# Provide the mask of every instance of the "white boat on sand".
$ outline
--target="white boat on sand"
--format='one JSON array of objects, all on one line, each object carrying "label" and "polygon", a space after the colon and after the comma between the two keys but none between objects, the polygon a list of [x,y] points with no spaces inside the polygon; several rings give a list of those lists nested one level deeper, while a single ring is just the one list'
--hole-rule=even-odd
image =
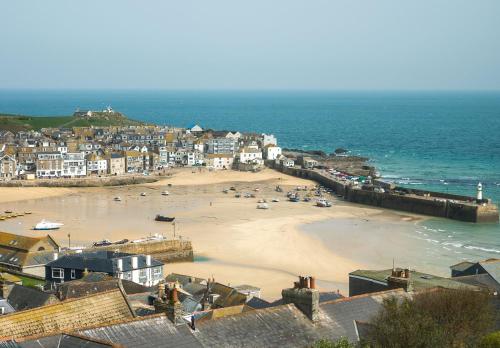
[{"label": "white boat on sand", "polygon": [[53,230],[58,229],[65,224],[61,223],[51,222],[46,220],[42,220],[42,221],[35,225],[34,229],[37,230]]}]

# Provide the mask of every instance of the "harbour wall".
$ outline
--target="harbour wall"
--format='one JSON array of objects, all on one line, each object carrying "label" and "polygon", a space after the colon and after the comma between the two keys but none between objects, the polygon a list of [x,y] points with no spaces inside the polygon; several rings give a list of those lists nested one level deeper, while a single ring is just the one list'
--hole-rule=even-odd
[{"label": "harbour wall", "polygon": [[122,176],[93,177],[77,178],[61,178],[45,179],[23,180],[16,180],[0,181],[0,187],[91,187],[114,186],[119,186],[139,184],[152,183],[158,181],[159,178],[150,176],[143,176],[137,175],[135,176],[126,175]]},{"label": "harbour wall", "polygon": [[[406,194],[401,195],[396,193],[370,191],[355,187],[326,176],[316,170],[291,167],[285,167],[271,163],[267,163],[267,165],[286,174],[308,179],[315,181],[321,185],[332,189],[335,193],[350,202],[418,214],[446,218],[468,222],[482,223],[483,222],[499,222],[499,214],[497,206],[493,204],[481,204],[471,203],[473,197],[464,196],[420,190],[411,190],[402,188]],[[409,197],[409,193],[415,194]],[[422,197],[427,194],[429,197]]]},{"label": "harbour wall", "polygon": [[166,263],[183,262],[194,262],[194,255],[191,241],[177,240],[160,240],[158,241],[150,241],[134,243],[119,244],[109,245],[110,246],[94,247],[90,248],[89,251],[93,249],[98,250],[116,251],[120,252],[129,253],[150,255],[156,259]]}]

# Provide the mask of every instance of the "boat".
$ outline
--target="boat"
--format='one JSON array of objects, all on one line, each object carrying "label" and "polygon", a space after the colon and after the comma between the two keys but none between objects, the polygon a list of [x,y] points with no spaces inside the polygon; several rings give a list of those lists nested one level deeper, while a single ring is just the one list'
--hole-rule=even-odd
[{"label": "boat", "polygon": [[167,191],[162,191],[161,195],[166,196],[170,195],[169,194],[169,192]]},{"label": "boat", "polygon": [[118,195],[117,197],[114,197],[114,201],[121,201],[121,199]]},{"label": "boat", "polygon": [[13,213],[13,211],[9,210],[7,210],[3,211],[7,214],[9,214]]},{"label": "boat", "polygon": [[292,195],[289,197],[289,201],[294,202],[300,202],[300,197],[297,195]]},{"label": "boat", "polygon": [[279,202],[279,199],[278,198],[274,198],[273,197],[272,202]]},{"label": "boat", "polygon": [[309,197],[304,197],[303,201],[306,202],[310,202],[311,200],[311,198]]},{"label": "boat", "polygon": [[233,185],[232,187],[230,187],[231,192],[232,191],[236,191],[236,189]]},{"label": "boat", "polygon": [[222,192],[226,194],[230,191],[228,189],[224,189]]},{"label": "boat", "polygon": [[112,242],[106,239],[102,239],[104,240],[98,241],[93,243],[93,247],[95,247],[108,246],[113,244]]},{"label": "boat", "polygon": [[60,228],[60,227],[64,225],[61,223],[52,222],[44,220],[42,220],[42,221],[35,225],[34,229],[37,230],[55,230]]},{"label": "boat", "polygon": [[144,196],[142,197],[146,196],[146,193],[145,192],[141,192],[140,196]]},{"label": "boat", "polygon": [[265,199],[261,199],[257,202],[260,203],[267,203],[267,200]]},{"label": "boat", "polygon": [[24,214],[27,215],[32,214],[32,212],[30,211],[25,211]]},{"label": "boat", "polygon": [[283,190],[278,184],[275,189],[276,192],[283,192]]},{"label": "boat", "polygon": [[269,209],[269,205],[266,203],[260,203],[257,205],[257,209]]},{"label": "boat", "polygon": [[161,215],[158,214],[157,216],[156,214],[155,221],[171,222],[174,221],[175,217],[169,217]]},{"label": "boat", "polygon": [[235,196],[235,198],[240,198],[241,196],[241,194],[240,193],[236,193]]},{"label": "boat", "polygon": [[316,203],[317,206],[320,207],[330,207],[332,206],[331,202],[324,200],[318,200]]},{"label": "boat", "polygon": [[259,188],[255,188],[254,190],[255,192],[259,192],[261,190]]}]

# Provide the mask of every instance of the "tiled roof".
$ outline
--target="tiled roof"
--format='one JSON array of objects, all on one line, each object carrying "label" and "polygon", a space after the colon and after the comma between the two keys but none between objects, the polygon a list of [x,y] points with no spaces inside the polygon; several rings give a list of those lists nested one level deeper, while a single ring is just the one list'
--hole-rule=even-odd
[{"label": "tiled roof", "polygon": [[132,318],[133,313],[127,302],[124,294],[119,290],[113,290],[111,291],[97,294],[73,300],[68,300],[63,302],[20,312],[13,313],[5,316],[0,316],[0,338],[18,338],[37,335],[46,333],[80,329],[97,325],[101,325]]},{"label": "tiled roof", "polygon": [[5,247],[28,251],[41,241],[45,241],[51,237],[46,236],[40,237],[31,237],[14,234],[6,232],[0,232],[0,246],[5,246]]},{"label": "tiled roof", "polygon": [[59,302],[57,298],[53,295],[36,289],[15,284],[11,290],[7,298],[10,305],[17,311],[18,311],[36,308],[46,305],[53,304]]},{"label": "tiled roof", "polygon": [[120,346],[105,340],[99,340],[71,333],[61,333],[58,334],[47,336],[19,341],[17,347],[26,348],[91,348],[120,347]]},{"label": "tiled roof", "polygon": [[180,326],[176,326],[167,319],[165,315],[162,314],[131,320],[113,325],[82,330],[78,333],[81,335],[94,338],[108,340],[120,344],[125,347],[138,348],[154,347],[191,348],[201,348],[202,346],[194,336],[189,328],[184,325]]}]

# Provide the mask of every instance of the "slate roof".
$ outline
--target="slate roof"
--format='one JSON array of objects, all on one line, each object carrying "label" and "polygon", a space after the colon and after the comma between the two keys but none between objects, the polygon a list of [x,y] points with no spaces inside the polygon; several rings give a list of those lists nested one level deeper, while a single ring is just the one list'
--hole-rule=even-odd
[{"label": "slate roof", "polygon": [[16,347],[27,348],[94,348],[115,347],[119,347],[118,345],[102,340],[98,340],[71,333],[62,333],[58,334],[44,337],[29,339],[19,342],[17,342],[18,346]]},{"label": "slate roof", "polygon": [[126,253],[116,253],[112,251],[97,251],[73,254],[64,256],[47,264],[47,266],[52,267],[68,268],[82,270],[87,269],[94,272],[103,272],[113,274],[118,272],[117,265],[117,260],[121,258],[123,267],[122,271],[132,271],[132,257],[138,257],[138,269],[161,266],[163,265],[163,263],[153,258],[151,260],[151,266],[146,265],[146,256]]},{"label": "slate roof", "polygon": [[20,285],[15,284],[11,290],[7,298],[9,303],[16,311],[20,311],[40,307],[42,306],[59,302],[57,298],[53,295],[34,288],[27,287]]},{"label": "slate roof", "polygon": [[228,315],[210,320],[201,320],[196,323],[196,330],[194,334],[204,346],[213,347],[308,347],[313,342],[322,338],[328,338],[334,340],[345,337],[354,342],[359,341],[354,321],[367,322],[380,310],[383,299],[391,296],[402,297],[407,297],[411,295],[401,290],[395,290],[368,294],[341,299],[320,304],[318,322],[311,322],[293,303],[264,309],[245,311],[235,315]]},{"label": "slate roof", "polygon": [[148,348],[146,347],[199,348],[202,346],[195,337],[188,326],[176,326],[166,318],[164,314],[157,315],[131,320],[113,325],[87,329],[79,331],[79,335],[100,339],[109,340],[127,347]]},{"label": "slate roof", "polygon": [[213,307],[226,307],[240,305],[245,303],[247,296],[239,292],[236,289],[216,282],[210,284],[210,293],[213,293],[221,295],[214,301]]},{"label": "slate roof", "polygon": [[[461,283],[449,278],[445,278],[438,276],[411,270],[410,273],[410,278],[413,284],[413,288],[415,291],[440,287],[450,289],[456,289],[466,287],[476,290],[478,288]],[[359,270],[349,273],[349,276],[356,276],[371,279],[377,281],[386,283],[388,277],[392,274],[392,269],[387,269],[385,270]]]},{"label": "slate roof", "polygon": [[479,274],[466,276],[456,277],[452,278],[459,282],[470,285],[481,287],[486,289],[492,292],[497,291],[495,292],[500,292],[500,285],[490,274],[484,273],[486,274]]},{"label": "slate roof", "polygon": [[167,275],[165,279],[166,282],[174,282],[178,281],[183,287],[187,284],[190,283],[202,283],[206,284],[206,280],[202,278],[192,277],[192,276],[174,273],[170,273],[172,274]]},{"label": "slate roof", "polygon": [[19,235],[6,232],[0,232],[0,245],[21,250],[28,251],[34,246],[42,240],[44,240],[47,238],[46,236],[37,238]]},{"label": "slate roof", "polygon": [[253,297],[245,304],[248,306],[255,309],[260,309],[272,307],[272,304],[269,302],[257,297]]},{"label": "slate roof", "polygon": [[[0,298],[0,308],[3,308],[3,313],[6,314],[14,312],[15,310],[8,302],[7,300],[1,297]],[[1,313],[0,315],[2,315]]]},{"label": "slate roof", "polygon": [[123,293],[119,290],[114,290],[97,294],[77,299],[64,301],[59,303],[28,310],[0,316],[0,337],[15,339],[64,330],[74,330],[92,326],[105,324],[113,322],[133,318],[133,313]]},{"label": "slate roof", "polygon": [[479,263],[492,278],[499,284],[500,284],[500,259],[491,259],[479,262]]},{"label": "slate roof", "polygon": [[450,266],[450,269],[458,271],[464,271],[471,267],[472,266],[476,264],[473,262],[468,261],[464,261],[459,263],[458,263],[454,265]]},{"label": "slate roof", "polygon": [[92,294],[117,289],[121,286],[127,295],[130,294],[149,292],[151,289],[128,280],[124,280],[112,277],[107,274],[92,272],[80,279],[67,282],[60,284],[58,288],[58,296],[60,300],[83,297]]}]

